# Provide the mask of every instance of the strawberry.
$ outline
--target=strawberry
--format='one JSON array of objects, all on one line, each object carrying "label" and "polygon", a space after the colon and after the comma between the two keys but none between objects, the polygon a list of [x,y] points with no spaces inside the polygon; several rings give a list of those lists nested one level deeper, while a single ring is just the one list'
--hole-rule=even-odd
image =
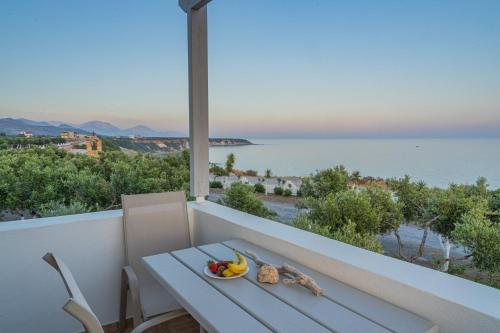
[{"label": "strawberry", "polygon": [[208,263],[208,267],[211,272],[215,274],[217,273],[218,267],[217,263],[213,262],[214,261],[209,261]]}]

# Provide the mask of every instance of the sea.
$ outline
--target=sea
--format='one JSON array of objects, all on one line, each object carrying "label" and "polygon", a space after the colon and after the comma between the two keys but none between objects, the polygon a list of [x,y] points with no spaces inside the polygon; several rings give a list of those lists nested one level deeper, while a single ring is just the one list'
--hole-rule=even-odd
[{"label": "sea", "polygon": [[389,178],[410,175],[413,179],[425,181],[429,186],[446,187],[451,183],[472,184],[481,176],[486,178],[491,189],[500,188],[500,138],[482,139],[264,139],[254,138],[249,140],[255,145],[210,148],[210,162],[223,165],[229,153],[234,153],[236,158],[235,168],[243,170],[253,169],[263,175],[266,169],[270,169],[275,176],[306,176],[316,171],[342,164],[350,171],[359,170],[362,176]]}]

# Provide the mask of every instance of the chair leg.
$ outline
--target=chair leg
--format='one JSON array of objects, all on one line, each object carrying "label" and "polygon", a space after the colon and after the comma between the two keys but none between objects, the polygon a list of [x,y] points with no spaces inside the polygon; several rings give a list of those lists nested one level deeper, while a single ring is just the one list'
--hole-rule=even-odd
[{"label": "chair leg", "polygon": [[121,289],[120,306],[119,321],[118,332],[123,332],[126,328],[127,303],[129,285],[128,287],[128,280],[127,276],[124,271],[122,271],[121,278]]}]

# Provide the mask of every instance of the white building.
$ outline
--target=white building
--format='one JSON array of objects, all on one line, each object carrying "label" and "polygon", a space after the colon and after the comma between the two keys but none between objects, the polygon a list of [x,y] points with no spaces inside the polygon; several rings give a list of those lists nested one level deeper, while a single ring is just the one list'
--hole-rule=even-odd
[{"label": "white building", "polygon": [[265,189],[265,194],[274,193],[274,187],[280,187],[284,190],[290,190],[293,196],[296,196],[301,185],[302,181],[300,177],[281,177],[283,178],[275,177],[269,178],[254,176],[242,176],[240,177],[235,175],[225,176],[216,176],[210,173],[209,181],[219,181],[223,184],[223,188],[226,189],[230,187],[233,183],[237,182],[253,186],[258,183],[262,183]]},{"label": "white building", "polygon": [[21,136],[23,136],[29,138],[33,137],[33,133],[28,131],[22,131],[18,134]]}]

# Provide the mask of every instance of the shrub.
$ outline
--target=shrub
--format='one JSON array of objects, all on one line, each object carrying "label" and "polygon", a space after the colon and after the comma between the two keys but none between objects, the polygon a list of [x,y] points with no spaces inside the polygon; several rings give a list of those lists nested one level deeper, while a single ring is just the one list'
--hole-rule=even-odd
[{"label": "shrub", "polygon": [[292,195],[292,191],[290,189],[286,189],[283,191],[283,195],[287,197]]},{"label": "shrub", "polygon": [[46,204],[42,204],[40,208],[37,213],[41,217],[45,217],[60,216],[77,214],[86,213],[90,212],[91,210],[88,206],[81,202],[77,201],[72,201],[69,205],[65,205],[63,202],[57,201],[52,201]]},{"label": "shrub", "polygon": [[213,181],[211,182],[210,183],[210,188],[218,189],[222,189],[223,187],[223,186],[222,182],[218,181]]},{"label": "shrub", "polygon": [[331,193],[324,198],[318,199],[309,197],[305,199],[305,204],[308,209],[308,217],[315,223],[332,226],[332,230],[337,230],[350,221],[354,223],[359,233],[371,233],[376,234],[386,232],[394,225],[399,225],[402,219],[398,205],[391,199],[389,194],[374,188],[370,188],[359,191],[350,190],[337,193]]},{"label": "shrub", "polygon": [[209,171],[213,174],[218,177],[221,176],[227,176],[228,174],[225,169],[217,165],[214,165],[210,167]]},{"label": "shrub", "polygon": [[334,239],[339,241],[345,243],[379,253],[383,253],[383,247],[375,234],[369,233],[360,233],[356,231],[356,225],[350,221],[337,230],[334,230],[328,225],[323,226],[313,222],[305,215],[299,215],[294,222],[294,226],[301,229],[318,234],[322,236]]},{"label": "shrub", "polygon": [[224,193],[219,200],[219,203],[232,208],[254,215],[262,217],[269,218],[276,216],[275,212],[266,208],[261,200],[257,198],[254,192],[254,188],[250,186],[239,183],[233,183]]},{"label": "shrub", "polygon": [[263,184],[261,183],[256,183],[254,186],[255,192],[260,193],[265,193],[265,188]]},{"label": "shrub", "polygon": [[258,176],[258,172],[256,170],[252,170],[250,169],[245,171],[245,175],[250,176],[254,176],[254,177]]},{"label": "shrub", "polygon": [[304,196],[309,197],[322,198],[331,193],[336,193],[344,191],[348,189],[349,175],[345,167],[340,165],[335,167],[317,172],[304,180],[301,186],[301,190]]},{"label": "shrub", "polygon": [[283,188],[282,188],[278,186],[274,188],[274,194],[277,195],[283,195]]}]

